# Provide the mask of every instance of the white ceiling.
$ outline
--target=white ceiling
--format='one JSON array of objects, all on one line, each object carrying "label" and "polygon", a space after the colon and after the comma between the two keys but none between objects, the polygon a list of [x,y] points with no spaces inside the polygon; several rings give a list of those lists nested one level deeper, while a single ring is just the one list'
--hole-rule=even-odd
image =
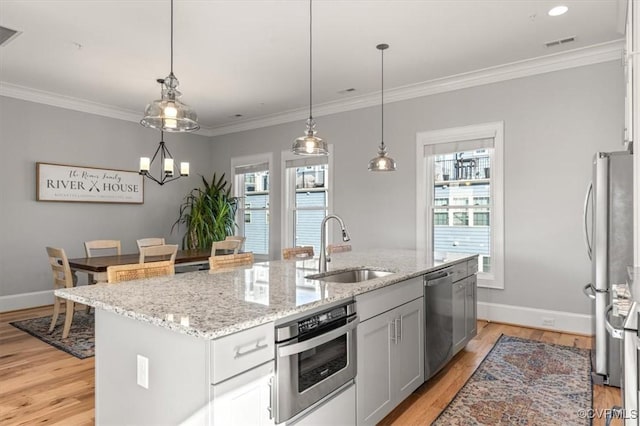
[{"label": "white ceiling", "polygon": [[[621,39],[625,14],[620,0],[317,0],[313,2],[314,105],[353,99],[380,91],[380,52],[374,47],[381,42],[391,45],[385,53],[385,90]],[[142,116],[146,103],[160,96],[156,79],[169,73],[170,0],[0,0],[0,25],[23,32],[0,49],[0,87],[42,91]],[[259,118],[308,108],[308,46],[309,4],[307,0],[175,0],[174,71],[179,80],[184,102],[194,107],[204,128],[213,129]],[[561,17],[549,17],[546,11],[559,4],[568,5],[569,11]],[[543,43],[575,35],[577,41],[549,49]],[[342,92],[355,87],[355,92]]]}]

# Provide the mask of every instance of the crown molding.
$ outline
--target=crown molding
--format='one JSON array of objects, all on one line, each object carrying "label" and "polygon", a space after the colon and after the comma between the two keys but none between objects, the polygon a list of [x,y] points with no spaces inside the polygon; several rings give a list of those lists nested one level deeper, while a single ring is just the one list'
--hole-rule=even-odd
[{"label": "crown molding", "polygon": [[127,121],[136,122],[140,121],[141,113],[128,110],[79,98],[62,95],[55,93],[31,88],[0,81],[0,95],[47,105],[88,113]]},{"label": "crown molding", "polygon": [[[614,41],[497,66],[391,89],[385,90],[385,103],[390,103],[488,84],[577,67],[622,59],[624,41],[620,39]],[[124,109],[83,99],[66,96],[0,81],[0,96],[4,96],[63,108],[137,123],[142,115],[138,112]],[[233,133],[307,119],[309,109],[305,107],[259,117],[216,127],[201,127],[197,134],[210,137]],[[379,92],[348,98],[347,99],[314,105],[314,116],[319,117],[379,105]]]},{"label": "crown molding", "polygon": [[[385,90],[385,104],[493,83],[588,65],[617,60],[621,60],[624,45],[622,39],[577,49],[492,67],[396,88]],[[268,115],[231,124],[208,129],[211,136],[216,136],[271,126],[308,118],[308,109],[305,107],[276,114]],[[347,100],[343,100],[314,105],[314,117],[324,116],[379,105],[381,95],[377,92],[370,94],[352,97]]]}]

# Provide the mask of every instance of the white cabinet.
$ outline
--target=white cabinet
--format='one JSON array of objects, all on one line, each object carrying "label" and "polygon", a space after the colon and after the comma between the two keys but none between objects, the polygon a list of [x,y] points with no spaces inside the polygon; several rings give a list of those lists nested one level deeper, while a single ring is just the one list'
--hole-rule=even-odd
[{"label": "white cabinet", "polygon": [[393,305],[393,301],[402,304],[363,321],[359,324],[357,341],[358,345],[358,371],[356,379],[357,425],[375,424],[387,414],[424,382],[424,302],[422,296],[409,301],[403,300],[416,295],[421,296],[423,290],[421,277],[364,295],[363,301],[358,300],[360,310],[361,304],[367,312],[368,306]]},{"label": "white cabinet", "polygon": [[242,425],[265,426],[274,424],[272,413],[272,383],[274,376],[274,362],[271,361],[211,387],[213,400],[210,405],[212,412],[213,425]]}]

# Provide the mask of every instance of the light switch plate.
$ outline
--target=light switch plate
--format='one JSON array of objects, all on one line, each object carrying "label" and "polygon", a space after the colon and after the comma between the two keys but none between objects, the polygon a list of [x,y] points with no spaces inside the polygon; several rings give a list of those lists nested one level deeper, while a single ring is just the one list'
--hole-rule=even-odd
[{"label": "light switch plate", "polygon": [[149,385],[149,359],[141,355],[137,355],[137,384],[143,388],[148,389]]}]

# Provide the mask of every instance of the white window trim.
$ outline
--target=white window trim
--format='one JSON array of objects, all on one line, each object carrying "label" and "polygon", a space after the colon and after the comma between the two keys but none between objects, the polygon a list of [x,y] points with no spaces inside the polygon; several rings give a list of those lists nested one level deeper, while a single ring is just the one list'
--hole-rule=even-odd
[{"label": "white window trim", "polygon": [[[281,168],[282,172],[281,181],[281,209],[282,213],[281,218],[281,248],[289,247],[289,241],[293,241],[293,216],[289,208],[291,201],[295,199],[295,186],[289,184],[289,180],[287,172],[286,161],[300,158],[300,156],[293,154],[291,151],[287,150],[281,152]],[[327,178],[328,183],[327,188],[328,193],[327,198],[327,210],[330,215],[333,210],[333,155],[333,144],[328,144],[328,150],[329,154],[327,158],[328,169]],[[331,239],[331,233],[328,233],[327,238]],[[331,244],[328,240],[327,244]]]},{"label": "white window trim", "polygon": [[426,256],[432,256],[433,249],[432,226],[432,219],[427,204],[431,197],[433,189],[433,172],[427,168],[429,163],[425,155],[425,146],[435,144],[487,138],[493,138],[494,140],[491,194],[493,202],[492,233],[492,273],[478,273],[478,286],[497,289],[504,289],[504,123],[503,121],[416,133],[416,248]]},{"label": "white window trim", "polygon": [[[233,184],[233,190],[234,196],[239,196],[238,185],[235,173],[236,167],[254,164],[268,163],[268,168],[270,179],[270,184],[272,183],[273,171],[273,153],[264,153],[246,156],[232,157],[230,163],[230,174]],[[271,257],[272,243],[274,235],[274,231],[269,223],[269,252],[267,255],[255,254],[255,259],[258,261],[267,261]],[[244,218],[240,218],[243,220],[237,220],[238,230],[244,234]],[[268,213],[271,209],[272,203],[273,188],[269,187],[269,207],[267,211]]]}]

